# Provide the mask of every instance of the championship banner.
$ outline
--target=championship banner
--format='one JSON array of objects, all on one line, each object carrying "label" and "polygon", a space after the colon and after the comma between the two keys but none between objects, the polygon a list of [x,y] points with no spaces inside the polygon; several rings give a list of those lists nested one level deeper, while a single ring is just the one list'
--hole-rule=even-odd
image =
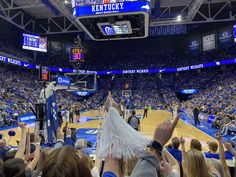
[{"label": "championship banner", "polygon": [[230,29],[226,29],[224,30],[218,31],[217,36],[218,44],[219,48],[225,48],[231,46],[233,42],[233,37],[232,30]]},{"label": "championship banner", "polygon": [[215,35],[216,34],[210,34],[212,35],[203,36],[203,51],[205,51],[212,50],[216,48]]},{"label": "championship banner", "polygon": [[63,46],[62,42],[52,41],[51,41],[50,45],[51,43],[51,54],[56,55],[61,55],[63,52]]},{"label": "championship banner", "polygon": [[187,45],[188,49],[188,50],[190,54],[194,54],[195,55],[200,54],[201,48],[201,42],[200,38],[196,37],[197,38],[190,39],[188,42],[188,47]]}]

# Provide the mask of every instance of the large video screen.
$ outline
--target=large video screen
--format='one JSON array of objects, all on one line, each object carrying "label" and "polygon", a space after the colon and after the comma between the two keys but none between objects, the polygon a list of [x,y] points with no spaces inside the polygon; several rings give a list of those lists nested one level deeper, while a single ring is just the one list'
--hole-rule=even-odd
[{"label": "large video screen", "polygon": [[212,35],[203,36],[203,51],[205,51],[212,50],[216,48],[215,38],[215,34],[210,34]]},{"label": "large video screen", "polygon": [[23,37],[23,49],[31,50],[36,51],[43,52],[47,52],[47,37],[37,36],[39,35],[25,34],[24,32]]},{"label": "large video screen", "polygon": [[103,34],[103,35],[107,36],[118,35],[128,34],[132,34],[132,30],[131,26],[130,21],[122,21],[120,22],[116,22],[116,24],[103,23],[99,23],[97,24]]}]

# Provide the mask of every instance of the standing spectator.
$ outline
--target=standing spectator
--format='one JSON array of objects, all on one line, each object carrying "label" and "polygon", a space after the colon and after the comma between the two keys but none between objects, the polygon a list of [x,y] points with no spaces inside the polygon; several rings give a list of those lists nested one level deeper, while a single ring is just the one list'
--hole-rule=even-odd
[{"label": "standing spectator", "polygon": [[146,104],[144,108],[144,111],[143,118],[147,118],[148,112],[148,105]]},{"label": "standing spectator", "polygon": [[140,122],[139,118],[136,117],[136,113],[135,110],[133,110],[131,115],[128,120],[128,124],[132,127],[137,131],[140,131]]},{"label": "standing spectator", "polygon": [[180,139],[178,137],[174,137],[173,139],[172,137],[171,143],[170,147],[169,145],[167,149],[170,154],[177,160],[178,160],[179,163],[182,163],[182,152],[183,151],[179,150],[180,143]]},{"label": "standing spectator", "polygon": [[217,152],[218,148],[218,144],[215,142],[212,141],[207,143],[209,148],[209,152],[205,152],[205,157],[208,158],[212,158],[219,159],[219,154]]},{"label": "standing spectator", "polygon": [[[226,148],[227,150],[225,152],[225,159],[230,160],[228,159],[233,159],[234,155],[231,153],[232,152],[228,150],[227,145]],[[232,144],[230,145],[234,148],[232,149],[235,149],[235,143],[232,141],[228,141],[225,143]]]},{"label": "standing spectator", "polygon": [[199,151],[202,151],[202,146],[200,142],[201,141],[199,141],[196,139],[192,139],[190,143],[190,149],[195,149]]},{"label": "standing spectator", "polygon": [[197,127],[199,125],[200,126],[199,116],[199,112],[200,112],[197,106],[193,109],[193,113],[195,124]]}]

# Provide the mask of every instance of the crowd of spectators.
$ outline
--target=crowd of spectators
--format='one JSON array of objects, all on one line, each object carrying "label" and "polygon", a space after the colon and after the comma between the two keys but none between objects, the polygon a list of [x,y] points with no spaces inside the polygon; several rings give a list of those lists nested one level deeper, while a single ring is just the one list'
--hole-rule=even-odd
[{"label": "crowd of spectators", "polygon": [[157,54],[159,55],[145,53],[141,55],[134,55],[129,53],[108,55],[106,54],[95,57],[97,58],[92,58],[86,59],[84,63],[81,65],[81,69],[96,71],[124,70],[145,69],[162,68],[181,67],[190,65],[194,65],[216,61],[234,58],[236,54],[235,46],[225,49],[219,49],[214,51],[208,52],[204,52],[197,56],[189,56],[182,54],[177,56],[175,53],[161,54]]},{"label": "crowd of spectators", "polygon": [[0,94],[0,103],[1,101],[0,110],[0,126],[3,127],[7,125],[17,124],[17,117],[20,115],[31,112],[31,110],[29,106],[29,103],[35,103],[41,87],[37,80],[35,73],[32,71],[26,71],[20,68],[10,67],[9,66],[5,68],[6,67],[1,66],[0,69],[0,83],[1,87]]},{"label": "crowd of spectators", "polygon": [[[0,176],[7,177],[24,177],[33,176],[52,177],[56,176],[69,177],[89,176],[98,177],[121,177],[125,176],[136,177],[142,176],[155,177],[159,176],[172,177],[184,176],[189,177],[231,177],[230,171],[226,159],[232,160],[236,155],[234,143],[230,141],[223,143],[220,133],[216,134],[217,142],[208,142],[209,152],[203,154],[201,142],[196,139],[191,139],[190,150],[186,151],[184,138],[173,138],[166,151],[165,147],[171,137],[179,118],[177,117],[172,123],[168,120],[158,126],[153,134],[153,140],[156,145],[152,144],[145,148],[149,143],[126,124],[125,120],[119,117],[117,106],[115,102],[125,102],[127,98],[134,108],[142,109],[148,105],[155,109],[170,109],[173,102],[179,102],[182,108],[189,109],[199,106],[202,112],[214,115],[219,118],[227,114],[235,117],[236,109],[236,66],[230,66],[224,67],[221,66],[214,68],[169,74],[142,74],[136,75],[98,76],[97,91],[89,97],[78,97],[73,92],[58,91],[57,104],[64,109],[68,109],[79,102],[81,110],[98,109],[103,103],[108,101],[111,107],[106,108],[109,118],[104,120],[101,133],[97,137],[97,156],[95,163],[84,153],[85,143],[73,137],[70,129],[65,128],[58,130],[57,141],[52,147],[42,148],[40,138],[29,134],[25,124],[20,123],[21,135],[19,146],[14,150],[8,146],[6,139],[0,139]],[[27,113],[32,112],[29,105],[37,102],[43,84],[37,81],[37,73],[31,70],[24,70],[20,68],[1,64],[0,69],[0,127],[16,125],[18,116]],[[96,61],[92,65],[85,62],[82,69],[95,70],[126,69],[131,69],[178,66],[178,61],[181,65],[213,61],[235,57],[234,47],[210,53],[205,53],[197,60],[193,59],[189,61],[187,57],[179,61],[179,57],[168,56],[164,57],[148,56],[137,57],[133,63],[128,57],[123,59],[118,63],[114,64],[116,59],[104,59],[104,62]],[[182,102],[177,97],[175,93],[178,89],[195,88],[199,90],[198,94],[192,96],[188,101]],[[23,58],[23,53],[19,54],[13,50],[1,50]],[[124,90],[131,90],[131,96],[125,98],[123,94]],[[228,121],[222,127],[222,134],[227,131]],[[107,96],[109,89],[112,94]],[[228,150],[224,153],[224,146]],[[143,140],[135,144],[139,139]],[[101,164],[104,158],[104,165]]]},{"label": "crowd of spectators", "polygon": [[27,59],[28,61],[32,61],[32,58],[30,56],[26,51],[22,50],[21,50],[14,45],[8,41],[0,41],[0,52],[3,52],[9,54],[13,56],[15,56],[19,58]]},{"label": "crowd of spectators", "polygon": [[[208,77],[203,77],[205,78],[201,79],[201,74],[198,75],[200,76],[193,79],[198,81],[197,85],[194,85],[197,87],[191,87],[200,89],[200,93],[193,96],[192,95],[192,99],[183,104],[189,107],[193,107],[197,105],[201,107],[202,112],[209,113],[207,114],[215,115],[223,113],[228,114],[235,114],[236,110],[236,106],[235,108],[236,102],[236,84],[235,80],[236,80],[235,66],[231,66],[233,67],[225,68],[222,70],[217,70],[219,69],[214,70],[209,73],[208,72]],[[192,83],[191,79],[189,83]],[[202,84],[201,80],[203,80]],[[205,74],[202,75],[205,76]]]},{"label": "crowd of spectators", "polygon": [[[235,94],[236,90],[235,81],[235,66],[230,66],[226,67],[219,67],[211,69],[187,72],[183,72],[176,74],[166,74],[158,75],[151,74],[129,75],[107,76],[99,76],[97,79],[97,91],[86,97],[81,97],[72,92],[59,91],[57,95],[58,101],[58,105],[62,105],[62,107],[66,108],[79,102],[82,110],[98,109],[101,103],[103,102],[106,95],[109,90],[111,91],[113,96],[117,102],[124,102],[128,100],[132,106],[137,109],[143,109],[147,105],[151,106],[154,109],[171,109],[172,102],[182,102],[176,97],[176,92],[180,89],[188,89],[192,88],[200,90],[199,94],[193,95],[190,100],[181,103],[182,107],[191,108],[191,109],[198,104],[203,112],[214,115],[222,113],[231,114],[235,113]],[[6,68],[1,67],[1,84],[6,86],[1,88],[2,113],[2,117],[13,118],[17,116],[31,111],[27,103],[36,103],[43,84],[37,81],[37,73],[29,70],[23,70],[19,68],[12,67]],[[131,96],[127,97],[122,93],[126,90],[131,91]]]},{"label": "crowd of spectators", "polygon": [[[235,168],[228,165],[227,160],[231,160],[236,157],[235,145],[232,141],[223,142],[220,133],[216,134],[216,141],[208,142],[209,152],[203,152],[201,142],[196,139],[190,139],[190,149],[186,151],[186,139],[183,137],[175,137],[171,139],[173,132],[179,120],[178,115],[173,121],[167,120],[157,126],[153,134],[153,139],[147,139],[145,138],[130,126],[127,123],[119,114],[118,106],[109,93],[105,105],[105,109],[108,113],[107,117],[98,131],[97,141],[96,158],[94,159],[86,154],[87,142],[83,139],[79,139],[73,137],[72,130],[67,127],[62,127],[58,130],[55,144],[48,146],[41,146],[41,138],[33,133],[29,133],[25,123],[18,124],[21,130],[20,140],[18,147],[12,148],[5,139],[0,139],[0,156],[1,160],[0,173],[1,177],[36,177],[40,176],[45,177],[53,177],[57,176],[66,177],[100,177],[125,177],[123,176],[137,177],[141,176],[156,177],[160,176],[167,177],[178,177],[182,176],[191,177],[230,177],[234,175],[230,168]],[[171,144],[166,144],[171,140]]]},{"label": "crowd of spectators", "polygon": [[[236,53],[235,46],[226,48],[214,50],[209,52],[203,52],[200,54],[195,56],[184,54],[176,54],[176,52],[170,51],[168,54],[160,52],[160,54],[150,54],[147,52],[145,52],[141,55],[134,55],[130,53],[120,53],[104,54],[100,54],[95,57],[85,58],[84,63],[80,64],[80,69],[83,70],[99,71],[120,70],[146,69],[160,68],[169,67],[181,67],[190,65],[194,65],[198,64],[227,59],[230,59],[236,57]],[[34,64],[37,64],[46,66],[61,67],[68,68],[72,68],[75,66],[69,62],[69,51],[67,51],[63,54],[51,54],[50,51],[47,53],[39,53],[35,62],[31,57],[26,51],[20,49],[13,44],[8,41],[0,41],[0,51],[16,56],[20,58],[25,58],[30,61],[34,61]]]}]

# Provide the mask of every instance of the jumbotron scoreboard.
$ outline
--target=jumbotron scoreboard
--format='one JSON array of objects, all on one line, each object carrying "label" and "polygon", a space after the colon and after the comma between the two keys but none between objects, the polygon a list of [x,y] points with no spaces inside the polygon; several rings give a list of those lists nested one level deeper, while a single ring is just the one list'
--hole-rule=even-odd
[{"label": "jumbotron scoreboard", "polygon": [[89,36],[92,39],[97,41],[112,40],[129,39],[144,38],[148,36],[149,32],[149,25],[150,5],[150,1],[142,0],[137,1],[133,0],[86,0],[72,0],[73,15],[76,21]]}]

